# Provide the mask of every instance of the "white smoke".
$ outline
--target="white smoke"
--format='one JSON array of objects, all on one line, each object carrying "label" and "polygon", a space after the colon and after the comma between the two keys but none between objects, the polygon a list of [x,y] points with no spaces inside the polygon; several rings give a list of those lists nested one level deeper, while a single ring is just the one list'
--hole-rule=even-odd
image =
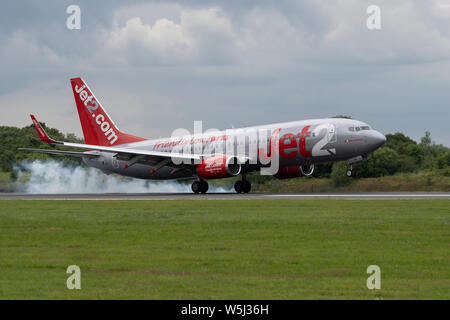
[{"label": "white smoke", "polygon": [[[59,162],[51,160],[47,161],[36,160],[32,162],[22,162],[15,170],[18,175],[18,192],[33,194],[96,193],[183,193],[192,192],[189,184],[182,183],[174,181],[163,181],[159,182],[137,179],[125,178],[115,175],[107,175],[97,169],[79,166],[66,166]],[[211,184],[209,192],[230,192],[223,187],[212,187]]]}]

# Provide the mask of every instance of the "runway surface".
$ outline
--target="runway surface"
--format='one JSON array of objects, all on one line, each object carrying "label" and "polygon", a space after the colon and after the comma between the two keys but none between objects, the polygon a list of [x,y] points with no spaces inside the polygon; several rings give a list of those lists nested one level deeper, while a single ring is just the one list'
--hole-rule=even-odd
[{"label": "runway surface", "polygon": [[434,199],[438,198],[445,199],[450,199],[450,192],[444,192],[440,193],[436,192],[417,192],[381,193],[374,192],[372,193],[315,193],[283,194],[253,193],[247,194],[225,193],[210,193],[204,194],[182,193],[132,193],[124,194],[120,193],[98,194],[31,194],[9,193],[0,193],[0,200],[12,200],[16,199],[29,200],[228,200],[251,199],[257,200],[270,199]]}]

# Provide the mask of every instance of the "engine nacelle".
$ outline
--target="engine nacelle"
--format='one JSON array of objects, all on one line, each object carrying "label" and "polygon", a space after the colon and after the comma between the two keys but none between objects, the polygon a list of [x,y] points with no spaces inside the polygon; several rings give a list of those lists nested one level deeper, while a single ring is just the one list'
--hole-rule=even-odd
[{"label": "engine nacelle", "polygon": [[314,170],[314,164],[310,164],[312,165],[306,165],[300,166],[300,170],[303,175],[306,176],[311,176],[313,174]]},{"label": "engine nacelle", "polygon": [[208,179],[223,178],[240,175],[241,170],[241,165],[236,157],[224,155],[204,159],[197,167],[197,173],[201,178]]},{"label": "engine nacelle", "polygon": [[278,179],[285,179],[301,177],[302,175],[301,171],[299,166],[291,166],[293,167],[288,167],[280,168],[277,173],[273,176],[277,178]]}]

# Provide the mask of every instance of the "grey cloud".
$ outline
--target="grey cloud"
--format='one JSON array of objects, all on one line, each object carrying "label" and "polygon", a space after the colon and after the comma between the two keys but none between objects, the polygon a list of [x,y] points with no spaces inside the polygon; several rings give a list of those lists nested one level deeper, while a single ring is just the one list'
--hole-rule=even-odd
[{"label": "grey cloud", "polygon": [[[436,141],[450,145],[446,121],[450,115],[448,107],[450,100],[446,94],[450,83],[449,68],[450,46],[450,12],[443,1],[377,1],[382,9],[382,31],[370,31],[365,28],[366,8],[372,1],[349,0],[344,2],[323,0],[307,1],[195,1],[178,2],[166,1],[77,1],[82,9],[82,30],[70,31],[65,28],[66,7],[74,1],[19,1],[5,1],[0,4],[0,114],[1,124],[22,125],[28,123],[27,113],[34,112],[49,125],[81,134],[69,82],[69,77],[82,75],[121,128],[148,137],[168,135],[177,127],[192,128],[192,120],[204,120],[206,127],[222,128],[280,121],[348,114],[365,121],[385,132],[403,131],[417,140],[428,128]],[[154,29],[158,21],[166,23]],[[135,24],[126,29],[131,20]]]}]

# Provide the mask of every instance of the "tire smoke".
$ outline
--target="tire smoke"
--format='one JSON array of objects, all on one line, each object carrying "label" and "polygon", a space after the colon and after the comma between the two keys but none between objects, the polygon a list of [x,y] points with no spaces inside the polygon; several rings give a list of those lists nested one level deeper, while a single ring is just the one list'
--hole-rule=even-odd
[{"label": "tire smoke", "polygon": [[[30,194],[101,193],[192,193],[190,184],[173,181],[153,181],[127,178],[116,175],[107,175],[97,169],[80,166],[67,166],[60,162],[52,160],[46,161],[35,160],[31,162],[23,162],[15,168],[17,175],[17,191]],[[210,192],[231,192],[225,188],[210,186]]]}]

